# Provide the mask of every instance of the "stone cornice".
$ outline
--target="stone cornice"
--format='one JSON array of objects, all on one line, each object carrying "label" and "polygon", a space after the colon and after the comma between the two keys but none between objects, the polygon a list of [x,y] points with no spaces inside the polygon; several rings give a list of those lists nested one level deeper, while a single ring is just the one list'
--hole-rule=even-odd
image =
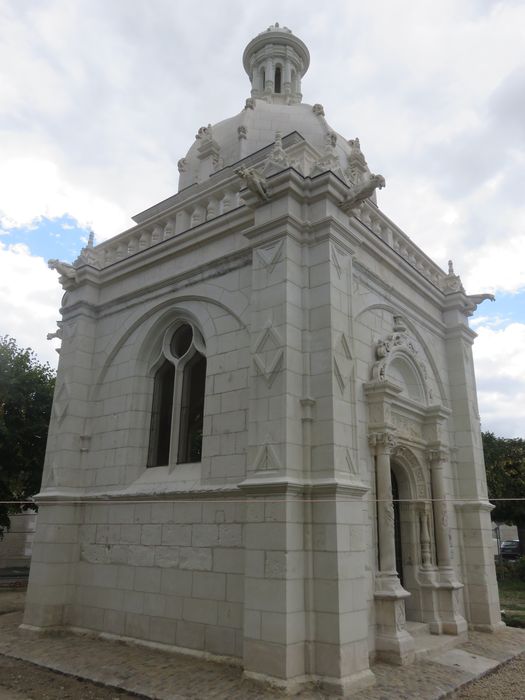
[{"label": "stone cornice", "polygon": [[458,500],[454,503],[454,507],[458,510],[469,511],[469,510],[476,511],[481,511],[490,512],[496,507],[487,500],[481,499],[473,499],[471,500]]},{"label": "stone cornice", "polygon": [[155,265],[160,261],[164,261],[197,248],[202,248],[203,244],[223,238],[230,237],[232,233],[243,230],[252,220],[252,214],[243,207],[238,207],[211,220],[204,222],[138,252],[116,261],[104,267],[99,273],[102,282],[115,280],[131,271],[140,270]]},{"label": "stone cornice", "polygon": [[249,478],[237,485],[242,490],[249,493],[262,494],[292,493],[299,495],[310,495],[315,498],[325,495],[346,495],[359,498],[369,491],[369,487],[361,482],[344,481],[336,479],[304,480],[295,480],[285,477]]},{"label": "stone cornice", "polygon": [[174,483],[172,487],[161,490],[156,489],[153,483],[151,489],[144,488],[136,489],[96,491],[80,489],[59,488],[51,490],[47,489],[34,496],[34,500],[38,504],[58,502],[66,502],[71,504],[92,502],[99,503],[106,501],[118,501],[122,502],[147,501],[151,502],[168,500],[172,499],[193,501],[197,495],[202,498],[214,498],[218,495],[227,496],[238,499],[242,494],[236,485],[213,485],[205,486],[200,484],[193,487],[184,487]]},{"label": "stone cornice", "polygon": [[123,306],[127,310],[145,303],[156,298],[160,295],[168,293],[172,294],[215,278],[220,274],[228,272],[245,267],[251,264],[251,250],[241,250],[236,253],[227,255],[184,272],[174,278],[166,279],[147,285],[142,286],[140,298],[133,290],[122,294],[96,305],[90,305],[81,300],[65,307],[62,311],[64,319],[71,318],[80,313],[85,309],[89,309],[91,317],[102,318],[111,314],[120,312]]},{"label": "stone cornice", "polygon": [[474,341],[477,336],[477,333],[471,329],[465,324],[458,324],[454,326],[446,328],[445,333],[446,340],[457,339],[465,340],[468,344],[472,345]]}]

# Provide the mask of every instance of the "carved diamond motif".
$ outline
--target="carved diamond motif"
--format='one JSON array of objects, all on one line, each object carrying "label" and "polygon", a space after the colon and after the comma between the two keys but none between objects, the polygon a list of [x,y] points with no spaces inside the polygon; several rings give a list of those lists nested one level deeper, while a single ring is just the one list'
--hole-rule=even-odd
[{"label": "carved diamond motif", "polygon": [[272,273],[276,265],[282,258],[283,245],[284,245],[282,240],[278,243],[266,248],[259,248],[255,251],[269,275]]},{"label": "carved diamond motif", "polygon": [[333,364],[334,374],[340,390],[343,395],[349,381],[351,369],[351,361],[352,357],[349,342],[345,334],[341,332],[341,336],[335,346],[335,350],[333,360]]},{"label": "carved diamond motif", "polygon": [[61,423],[66,413],[69,403],[70,393],[65,379],[62,384],[58,390],[55,396],[53,404],[53,412],[59,425]]},{"label": "carved diamond motif", "polygon": [[269,322],[255,345],[255,350],[253,359],[257,369],[266,381],[268,387],[271,387],[277,375],[281,368],[284,352],[282,348],[282,339]]},{"label": "carved diamond motif", "polygon": [[331,259],[334,266],[336,270],[338,277],[341,278],[343,271],[343,260],[347,255],[341,250],[335,247],[336,246],[331,246]]},{"label": "carved diamond motif", "polygon": [[350,451],[347,447],[345,456],[346,458],[346,462],[350,473],[356,475],[358,474],[358,471],[354,462]]}]

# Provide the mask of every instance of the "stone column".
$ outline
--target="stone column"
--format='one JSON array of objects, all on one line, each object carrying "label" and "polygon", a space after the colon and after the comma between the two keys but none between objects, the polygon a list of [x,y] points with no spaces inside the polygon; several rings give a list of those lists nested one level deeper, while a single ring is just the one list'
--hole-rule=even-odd
[{"label": "stone column", "polygon": [[377,524],[379,556],[379,570],[376,576],[375,606],[376,618],[376,651],[379,658],[398,664],[407,664],[414,660],[414,640],[406,630],[405,599],[410,595],[401,585],[395,563],[394,510],[392,496],[391,471],[390,456],[396,445],[395,437],[390,431],[371,433],[369,441],[375,453],[376,462]]},{"label": "stone column", "polygon": [[274,88],[274,71],[273,62],[271,58],[267,58],[265,66],[265,81],[264,92],[269,93],[273,92]]},{"label": "stone column", "polygon": [[429,450],[428,454],[428,458],[430,466],[433,503],[434,527],[436,546],[436,551],[438,567],[442,570],[452,571],[448,535],[448,516],[446,498],[446,490],[444,472],[444,463],[448,457],[443,450]]},{"label": "stone column", "polygon": [[386,432],[382,433],[371,433],[370,438],[370,444],[375,449],[376,461],[377,501],[377,518],[379,561],[379,570],[382,582],[391,580],[391,585],[395,587],[399,585],[399,578],[396,570],[395,555],[394,512],[392,496],[391,469],[390,456],[397,443],[392,433]]},{"label": "stone column", "polygon": [[439,578],[437,586],[437,599],[435,603],[435,610],[436,616],[439,620],[439,633],[458,635],[467,631],[467,624],[459,609],[459,601],[463,584],[458,581],[456,574],[452,565],[449,540],[449,521],[445,475],[445,471],[448,455],[445,450],[438,448],[427,451],[431,474],[432,500],[434,520],[434,530]]}]

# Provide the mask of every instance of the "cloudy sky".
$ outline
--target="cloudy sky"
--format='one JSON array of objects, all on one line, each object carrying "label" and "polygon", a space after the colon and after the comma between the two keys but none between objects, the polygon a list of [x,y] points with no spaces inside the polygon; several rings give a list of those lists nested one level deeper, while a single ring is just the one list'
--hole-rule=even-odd
[{"label": "cloudy sky", "polygon": [[45,261],[52,257],[73,261],[92,227],[99,242],[131,226],[130,216],[177,191],[177,161],[186,153],[199,126],[223,119],[241,111],[250,86],[241,64],[242,52],[249,39],[276,21],[291,28],[310,47],[311,65],[302,85],[305,103],[323,103],[329,124],[346,138],[358,136],[371,169],[384,175],[388,185],[380,194],[380,208],[444,268],[451,257],[468,293],[494,292],[498,301],[483,303],[471,324],[478,334],[475,349],[482,428],[506,436],[525,436],[525,66],[524,51],[525,3],[521,0],[395,0],[333,0],[324,4],[307,0],[267,0],[262,4],[233,0],[0,0],[0,334],[11,334],[21,346],[31,346],[42,360],[56,365],[55,344],[44,339],[55,327],[61,295],[56,273],[48,270]]}]

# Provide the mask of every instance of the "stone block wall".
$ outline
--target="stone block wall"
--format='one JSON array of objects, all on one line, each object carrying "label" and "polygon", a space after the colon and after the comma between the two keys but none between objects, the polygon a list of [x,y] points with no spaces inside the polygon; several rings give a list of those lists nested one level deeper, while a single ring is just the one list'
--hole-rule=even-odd
[{"label": "stone block wall", "polygon": [[88,504],[84,506],[85,521],[78,529],[79,561],[75,568],[74,593],[65,613],[65,623],[72,626],[234,657],[242,657],[242,612],[244,593],[244,559],[243,538],[244,504],[197,497],[196,501],[170,501],[135,503]]}]

